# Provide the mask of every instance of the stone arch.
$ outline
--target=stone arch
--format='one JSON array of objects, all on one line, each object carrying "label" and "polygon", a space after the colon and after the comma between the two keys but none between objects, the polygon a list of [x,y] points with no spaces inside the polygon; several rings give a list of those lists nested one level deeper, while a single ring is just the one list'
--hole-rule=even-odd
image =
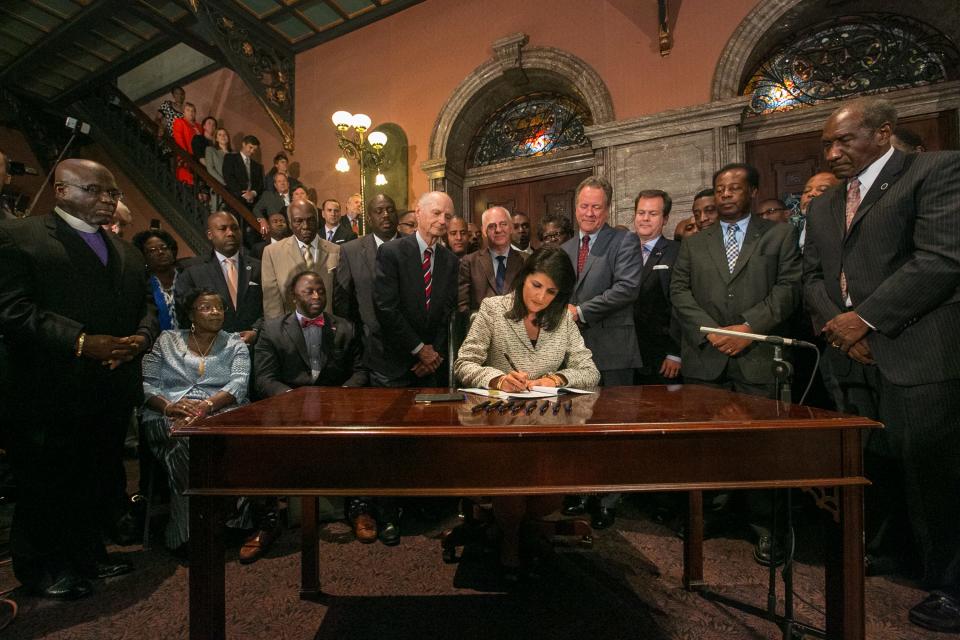
[{"label": "stone arch", "polygon": [[747,15],[730,37],[717,62],[711,90],[711,97],[713,101],[738,97],[747,75],[753,71],[774,46],[805,27],[842,14],[875,13],[884,12],[905,15],[937,27],[955,43],[960,43],[960,16],[944,15],[941,4],[933,0],[912,0],[909,4],[898,0],[849,0],[842,4],[825,3],[821,0],[763,0]]},{"label": "stone arch", "polygon": [[595,70],[580,58],[560,49],[549,47],[526,47],[528,35],[519,33],[501,39],[493,43],[494,56],[478,67],[460,83],[439,112],[430,139],[430,158],[421,165],[429,175],[434,186],[441,186],[438,181],[452,172],[461,179],[466,167],[466,154],[473,135],[481,123],[495,110],[513,98],[535,90],[555,90],[579,99],[590,112],[594,124],[610,123],[614,118],[613,104],[608,88]]}]

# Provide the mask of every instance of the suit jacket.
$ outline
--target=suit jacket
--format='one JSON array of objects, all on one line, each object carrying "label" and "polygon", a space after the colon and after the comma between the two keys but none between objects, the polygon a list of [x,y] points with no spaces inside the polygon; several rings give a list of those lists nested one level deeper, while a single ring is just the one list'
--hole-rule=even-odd
[{"label": "suit jacket", "polygon": [[572,387],[589,387],[598,385],[600,374],[572,316],[565,312],[557,329],[551,331],[541,330],[535,347],[530,340],[523,321],[507,320],[504,316],[513,306],[515,294],[491,297],[484,300],[459,351],[455,366],[456,377],[466,386],[486,388],[494,378],[514,369],[513,365],[528,373],[531,379],[539,378],[548,373],[561,373]]},{"label": "suit jacket", "polygon": [[667,354],[680,357],[680,349],[676,332],[679,328],[674,321],[670,296],[670,284],[674,265],[679,254],[680,242],[661,237],[657,242],[641,271],[640,291],[633,308],[635,328],[644,367],[652,373],[656,373]]},{"label": "suit jacket", "polygon": [[[262,258],[263,314],[265,319],[281,316],[294,310],[294,306],[287,296],[286,289],[291,278],[294,274],[307,269],[296,236],[291,236],[279,242],[266,246],[263,251]],[[322,276],[327,294],[327,304],[324,311],[330,312],[332,308],[333,292],[333,274],[339,262],[340,247],[320,238],[314,269]]]},{"label": "suit jacket", "polygon": [[325,322],[321,336],[321,372],[314,381],[306,341],[295,311],[278,318],[273,318],[265,322],[255,347],[254,355],[256,391],[260,397],[270,397],[303,386],[365,386],[367,377],[360,366],[361,358],[360,343],[350,320],[329,314],[324,314]]},{"label": "suit jacket", "polygon": [[[339,245],[351,240],[356,239],[357,235],[353,233],[352,229],[349,225],[345,226],[341,224],[338,224],[333,237],[332,242]],[[320,232],[322,237],[326,238],[327,229],[326,229],[325,225],[321,225]]]},{"label": "suit jacket", "polygon": [[[801,268],[796,229],[793,225],[772,222],[757,216],[751,216],[734,272],[729,271],[724,245],[723,231],[719,222],[682,241],[671,283],[671,299],[680,324],[682,375],[705,380],[715,380],[723,374],[730,358],[713,347],[699,331],[700,326],[720,327],[747,322],[755,333],[783,335],[788,331],[790,318],[799,304]],[[753,343],[737,356],[740,369],[747,382],[759,384],[774,382],[771,366],[773,345]]]},{"label": "suit jacket", "polygon": [[840,271],[845,273],[853,309],[875,329],[866,337],[874,358],[882,374],[897,385],[917,385],[960,378],[960,360],[956,353],[956,329],[960,324],[960,215],[960,152],[944,152],[907,155],[895,150],[868,192],[864,194],[849,230],[845,233],[846,183],[835,186],[811,202],[808,212],[804,262],[804,300],[818,334],[832,317],[847,310],[840,294]]},{"label": "suit jacket", "polygon": [[106,242],[109,258],[106,267],[78,234],[55,213],[21,220],[0,221],[0,331],[8,347],[10,367],[20,379],[30,383],[20,385],[18,401],[5,408],[6,418],[24,441],[39,447],[46,443],[71,443],[91,436],[74,429],[77,419],[101,416],[106,408],[131,408],[142,399],[139,357],[112,370],[91,359],[75,356],[75,346],[80,333],[120,336],[142,334],[150,345],[159,333],[155,309],[144,277],[143,256],[136,248],[111,233],[99,232]]},{"label": "suit jacket", "polygon": [[229,333],[252,330],[259,330],[263,321],[263,301],[261,281],[261,265],[260,261],[247,255],[241,250],[238,254],[238,263],[237,308],[233,307],[221,265],[218,261],[215,253],[211,251],[203,260],[188,267],[176,279],[176,298],[181,301],[193,290],[203,288],[215,291],[219,294],[225,305],[223,330]]},{"label": "suit jacket", "polygon": [[269,190],[262,193],[258,192],[259,197],[252,209],[254,214],[260,218],[268,218],[270,214],[281,212],[286,212],[287,205],[279,194],[272,190]]},{"label": "suit jacket", "polygon": [[462,313],[477,311],[485,298],[505,294],[511,290],[515,278],[523,267],[527,256],[519,251],[510,250],[507,256],[504,289],[501,293],[496,290],[496,277],[490,251],[486,250],[480,250],[464,256],[460,261],[459,276],[458,310]]},{"label": "suit jacket", "polygon": [[363,360],[365,368],[375,371],[383,371],[386,367],[383,343],[380,336],[379,325],[374,304],[374,282],[376,270],[376,261],[378,249],[374,235],[370,233],[360,238],[341,245],[340,261],[337,269],[333,308],[335,314],[348,318],[353,322],[363,342]]},{"label": "suit jacket", "polygon": [[[594,360],[601,372],[608,370],[639,368],[642,364],[634,326],[633,305],[638,295],[642,264],[641,249],[636,235],[604,224],[593,241],[583,270],[580,274],[570,303],[579,307],[582,314],[582,330],[585,342],[592,352]],[[563,245],[576,270],[581,236],[577,233]]]},{"label": "suit jacket", "polygon": [[377,254],[374,287],[374,304],[379,326],[379,338],[384,345],[384,368],[376,371],[389,378],[398,378],[406,374],[418,359],[412,352],[421,343],[432,346],[440,355],[444,353],[448,336],[448,321],[457,304],[457,290],[458,258],[439,243],[434,244],[431,304],[427,311],[417,233],[383,244]]},{"label": "suit jacket", "polygon": [[[225,154],[223,161],[222,171],[226,188],[234,195],[240,199],[242,192],[246,190],[247,182],[247,172],[243,161],[239,152]],[[250,158],[250,189],[256,192],[257,197],[261,196],[264,191],[263,169],[260,163]]]}]

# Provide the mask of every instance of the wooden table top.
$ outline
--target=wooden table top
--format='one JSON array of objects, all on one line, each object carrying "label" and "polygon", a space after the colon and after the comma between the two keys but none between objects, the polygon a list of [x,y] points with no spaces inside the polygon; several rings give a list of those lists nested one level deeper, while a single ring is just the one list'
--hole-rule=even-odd
[{"label": "wooden table top", "polygon": [[540,414],[539,409],[530,414],[472,413],[470,408],[486,399],[468,394],[466,402],[419,404],[413,401],[418,392],[445,392],[447,389],[305,387],[174,429],[175,436],[257,435],[261,436],[370,435],[456,437],[482,436],[571,435],[683,433],[756,430],[877,428],[882,425],[869,419],[795,404],[786,406],[769,399],[695,385],[600,387],[594,395],[561,395],[561,403],[572,402],[572,411]]}]

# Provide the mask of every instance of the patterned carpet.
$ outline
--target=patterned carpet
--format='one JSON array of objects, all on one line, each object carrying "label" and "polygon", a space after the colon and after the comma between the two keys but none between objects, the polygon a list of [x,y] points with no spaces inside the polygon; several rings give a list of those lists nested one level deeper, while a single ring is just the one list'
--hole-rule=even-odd
[{"label": "patterned carpet", "polygon": [[[506,592],[485,558],[469,556],[457,565],[442,564],[436,533],[455,520],[454,513],[432,528],[408,518],[400,547],[357,544],[344,523],[328,523],[322,530],[321,561],[325,603],[299,601],[299,531],[287,531],[266,558],[250,566],[239,566],[235,546],[227,552],[227,637],[310,640],[384,638],[389,640],[531,638],[560,639],[756,639],[781,637],[776,627],[681,589],[681,541],[666,527],[647,519],[633,502],[623,506],[615,528],[598,534],[592,550],[563,544],[542,570],[542,579]],[[137,567],[134,573],[97,584],[95,596],[73,603],[54,603],[16,595],[21,615],[0,636],[6,639],[100,639],[187,638],[187,568],[158,545],[146,553],[139,546],[112,549]],[[753,563],[749,541],[723,538],[705,542],[705,578],[718,591],[762,606],[766,599],[766,570]],[[907,622],[906,611],[924,595],[915,585],[901,579],[871,578],[867,580],[867,639],[880,640],[955,638],[923,631]],[[800,536],[794,591],[807,603],[797,601],[797,618],[816,626],[823,625],[823,571],[817,560],[816,535]],[[0,565],[0,591],[16,587],[9,564]]]}]

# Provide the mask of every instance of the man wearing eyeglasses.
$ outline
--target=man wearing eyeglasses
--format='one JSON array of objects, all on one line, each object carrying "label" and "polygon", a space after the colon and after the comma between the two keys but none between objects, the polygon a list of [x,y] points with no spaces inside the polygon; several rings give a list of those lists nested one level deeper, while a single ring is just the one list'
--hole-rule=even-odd
[{"label": "man wearing eyeglasses", "polygon": [[11,536],[14,574],[27,589],[50,599],[75,599],[91,593],[91,580],[120,575],[133,569],[128,563],[109,562],[102,539],[101,524],[110,521],[122,468],[123,440],[132,407],[140,400],[139,355],[149,348],[158,331],[155,308],[151,305],[143,273],[143,257],[133,246],[100,228],[111,222],[122,194],[109,170],[92,161],[71,159],[58,164],[55,173],[55,210],[50,215],[0,222],[0,330],[9,346],[11,367],[21,379],[32,383],[20,386],[18,401],[7,406],[5,420],[9,427],[9,450],[18,487],[18,498]]}]

